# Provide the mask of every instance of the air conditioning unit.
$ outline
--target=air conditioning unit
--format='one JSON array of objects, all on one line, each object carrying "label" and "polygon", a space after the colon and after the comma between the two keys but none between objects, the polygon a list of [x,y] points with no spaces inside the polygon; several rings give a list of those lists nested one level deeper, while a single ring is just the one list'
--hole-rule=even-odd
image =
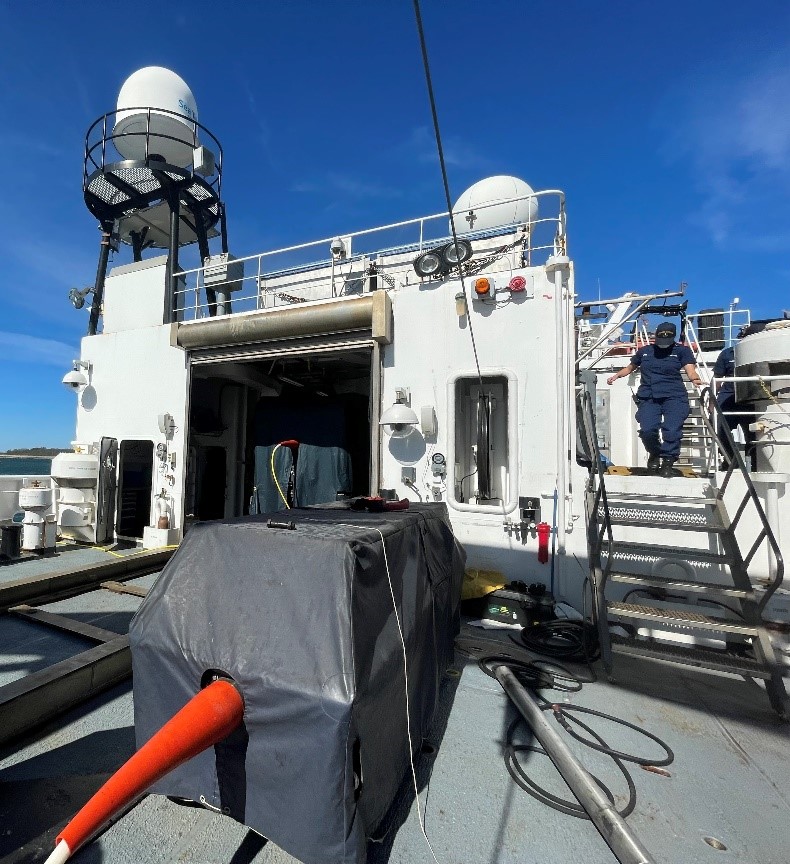
[{"label": "air conditioning unit", "polygon": [[244,266],[244,261],[228,253],[222,253],[205,258],[204,263],[204,286],[228,293],[243,288]]}]

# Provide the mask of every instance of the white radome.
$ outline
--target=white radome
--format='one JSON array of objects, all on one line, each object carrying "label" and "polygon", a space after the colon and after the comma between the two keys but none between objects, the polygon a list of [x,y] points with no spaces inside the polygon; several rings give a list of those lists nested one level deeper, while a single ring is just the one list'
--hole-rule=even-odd
[{"label": "white radome", "polygon": [[[459,197],[453,209],[453,213],[457,232],[481,231],[514,224],[524,224],[536,221],[538,214],[538,198],[531,197],[535,192],[527,183],[516,177],[504,175],[486,178],[472,185]],[[508,201],[509,203],[493,204],[498,201]],[[517,201],[509,200],[515,198],[521,199]]]},{"label": "white radome", "polygon": [[[195,98],[186,82],[174,72],[163,67],[149,66],[135,72],[123,83],[118,97],[116,121],[113,131],[115,147],[123,158],[141,160],[145,158],[148,109],[151,109],[150,132],[148,146],[149,154],[158,154],[168,163],[184,167],[192,162],[194,148],[199,145],[195,123],[199,120]],[[175,141],[163,136],[170,136],[181,140]],[[174,112],[177,116],[162,112]]]}]

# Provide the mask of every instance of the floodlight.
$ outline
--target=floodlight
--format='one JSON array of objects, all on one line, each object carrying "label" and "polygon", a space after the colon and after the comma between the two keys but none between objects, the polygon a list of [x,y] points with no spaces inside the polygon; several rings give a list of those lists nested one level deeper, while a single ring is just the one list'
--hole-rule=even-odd
[{"label": "floodlight", "polygon": [[76,310],[83,308],[86,296],[94,291],[93,286],[89,286],[81,290],[76,288],[69,289],[68,298]]},{"label": "floodlight", "polygon": [[458,266],[471,258],[473,252],[471,244],[465,240],[458,240],[450,243],[445,246],[442,251],[442,256],[450,268]]},{"label": "floodlight", "polygon": [[418,276],[425,278],[441,275],[446,272],[447,266],[441,254],[441,250],[436,249],[427,251],[418,256],[413,263],[414,268]]}]

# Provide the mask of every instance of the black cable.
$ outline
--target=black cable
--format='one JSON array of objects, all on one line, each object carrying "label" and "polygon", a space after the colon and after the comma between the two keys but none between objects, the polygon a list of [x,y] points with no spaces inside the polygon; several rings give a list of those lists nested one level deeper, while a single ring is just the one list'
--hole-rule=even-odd
[{"label": "black cable", "polygon": [[[450,223],[454,247],[458,252],[458,243],[447,172],[441,139],[438,117],[431,77],[426,44],[420,8],[419,0],[413,0],[416,20],[432,116],[436,142]],[[468,327],[478,376],[482,391],[483,382],[473,329],[472,316],[467,314]],[[463,272],[459,270],[459,276],[464,297],[468,307],[469,298],[467,292]]]},{"label": "black cable", "polygon": [[[582,706],[569,704],[556,704],[546,703],[543,710],[552,710],[556,719],[571,736],[581,743],[615,759],[631,762],[639,765],[661,767],[671,764],[674,760],[674,754],[670,747],[657,736],[643,728],[620,718]],[[579,719],[572,716],[572,711],[598,717],[608,720],[640,733],[656,743],[665,751],[666,755],[661,760],[656,760],[631,754],[616,750],[608,746],[598,735]],[[574,723],[593,735],[598,744],[581,736],[571,727],[570,723]]]},{"label": "black cable", "polygon": [[567,660],[572,662],[589,663],[599,657],[598,637],[596,629],[586,621],[566,619],[555,619],[550,621],[545,621],[523,629],[517,638],[511,637],[529,650],[548,657]]},{"label": "black cable", "polygon": [[[518,761],[515,754],[519,752],[533,752],[543,755],[548,755],[543,748],[533,745],[512,745],[513,734],[523,720],[521,717],[516,717],[507,730],[505,754],[505,763],[509,774],[518,786],[537,800],[566,815],[589,820],[587,813],[575,800],[562,799],[548,792],[532,780]],[[613,756],[613,760],[625,778],[629,793],[625,808],[617,811],[624,819],[632,813],[636,805],[636,788],[632,776],[621,760]],[[599,778],[591,774],[591,776],[614,806],[615,801],[612,792]],[[587,727],[589,732],[602,743],[605,743],[595,732]]]},{"label": "black cable", "polygon": [[584,682],[568,669],[560,664],[546,661],[532,659],[521,661],[508,654],[494,654],[484,656],[478,659],[478,666],[489,677],[496,678],[494,668],[500,665],[506,665],[523,686],[533,688],[541,688],[554,689],[566,692],[579,692]]},{"label": "black cable", "polygon": [[730,612],[740,619],[742,620],[746,620],[744,615],[732,606],[723,602],[706,597],[704,598],[699,598],[697,602],[713,605],[724,609]]},{"label": "black cable", "polygon": [[[538,693],[537,689],[570,689],[575,692],[581,689],[582,681],[560,664],[544,661],[520,661],[507,654],[494,654],[478,658],[478,665],[488,676],[495,677],[494,669],[498,666],[507,666],[521,684],[533,690],[542,710],[551,711],[564,730],[581,743],[611,758],[624,777],[628,788],[628,798],[624,807],[617,812],[625,819],[636,807],[636,786],[625,762],[631,762],[639,765],[660,767],[672,764],[675,754],[661,739],[641,727],[615,716],[582,706],[554,703]],[[577,818],[588,819],[586,811],[575,801],[560,798],[540,786],[530,778],[524,767],[518,760],[518,753],[527,752],[548,755],[543,748],[535,745],[514,745],[515,733],[524,719],[518,715],[507,729],[503,756],[507,771],[516,784],[535,799],[564,814]],[[656,743],[666,752],[659,761],[613,749],[603,737],[578,717],[574,716],[574,712],[605,719],[640,733]],[[599,778],[591,775],[613,805],[615,801],[613,794]],[[558,686],[561,681],[571,681],[576,687]],[[571,724],[583,729],[587,736],[580,735]]]},{"label": "black cable", "polygon": [[463,485],[464,481],[473,476],[477,473],[477,466],[473,471],[463,476],[459,482],[460,491],[461,495],[461,501],[463,504],[463,498],[464,494]]}]

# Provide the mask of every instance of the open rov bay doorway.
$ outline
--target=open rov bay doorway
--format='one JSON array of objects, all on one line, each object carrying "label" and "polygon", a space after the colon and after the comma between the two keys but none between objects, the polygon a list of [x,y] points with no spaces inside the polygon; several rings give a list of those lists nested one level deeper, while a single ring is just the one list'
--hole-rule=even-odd
[{"label": "open rov bay doorway", "polygon": [[345,497],[370,494],[378,485],[378,412],[380,369],[375,350],[366,344],[342,349],[275,353],[269,349],[258,356],[203,358],[191,363],[188,460],[185,499],[186,522],[284,510],[287,504],[298,507],[330,503]]}]

